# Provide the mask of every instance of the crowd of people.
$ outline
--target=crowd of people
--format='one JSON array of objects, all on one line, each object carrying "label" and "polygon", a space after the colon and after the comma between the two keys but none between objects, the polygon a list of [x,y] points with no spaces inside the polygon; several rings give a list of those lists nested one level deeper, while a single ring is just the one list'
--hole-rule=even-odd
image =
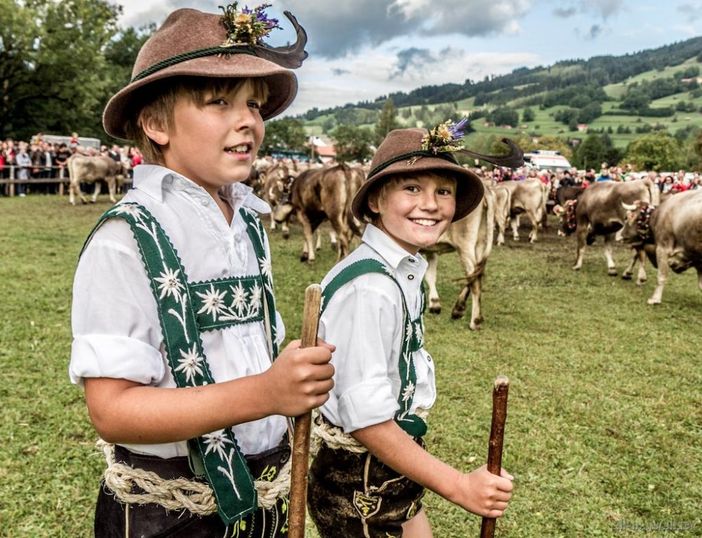
[{"label": "crowd of people", "polygon": [[[17,180],[15,192],[22,197],[28,193],[28,179],[49,179],[69,176],[64,170],[68,159],[77,152],[87,155],[103,155],[108,156],[116,161],[126,164],[129,170],[143,161],[143,157],[139,149],[133,146],[103,145],[97,148],[81,145],[78,133],[73,132],[67,142],[56,143],[45,139],[44,133],[39,133],[32,137],[29,142],[24,140],[14,140],[10,138],[0,141],[0,179],[13,179]],[[56,193],[58,189],[58,183],[47,182],[32,184],[32,192],[49,193]],[[7,194],[7,185],[5,190],[0,189],[0,194]]]},{"label": "crowd of people", "polygon": [[[73,132],[68,142],[55,143],[45,140],[42,132],[34,136],[28,141],[16,141],[10,138],[0,141],[0,179],[13,178],[20,181],[16,184],[16,194],[24,197],[29,190],[23,180],[68,177],[67,173],[61,172],[65,168],[67,159],[76,152],[88,155],[105,155],[126,165],[130,171],[144,160],[137,146],[102,145],[99,149],[80,145],[78,133]],[[702,188],[702,173],[679,170],[675,172],[635,171],[631,165],[622,166],[610,166],[603,162],[598,173],[594,168],[584,169],[571,168],[557,171],[525,167],[514,170],[496,167],[492,170],[482,167],[482,176],[497,182],[538,178],[543,182],[554,187],[563,186],[583,186],[602,181],[625,181],[647,177],[660,187],[662,194],[673,193]],[[56,193],[58,183],[39,183],[32,186],[33,192]]]},{"label": "crowd of people", "polygon": [[569,169],[557,171],[523,167],[515,170],[503,168],[496,168],[491,171],[486,169],[482,169],[484,177],[490,178],[496,182],[511,180],[521,180],[529,178],[538,178],[544,183],[554,187],[563,186],[581,186],[586,187],[591,184],[604,181],[626,181],[637,179],[648,178],[658,186],[662,193],[673,193],[702,188],[702,174],[698,172],[689,172],[681,169],[676,172],[664,172],[648,171],[636,172],[630,164],[624,167],[610,166],[606,163],[602,163],[599,172],[592,168],[580,170],[574,167]]}]

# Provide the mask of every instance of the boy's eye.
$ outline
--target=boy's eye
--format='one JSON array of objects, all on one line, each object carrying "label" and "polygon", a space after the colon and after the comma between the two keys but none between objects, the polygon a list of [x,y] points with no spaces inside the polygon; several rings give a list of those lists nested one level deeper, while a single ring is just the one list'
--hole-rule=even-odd
[{"label": "boy's eye", "polygon": [[249,100],[248,103],[247,103],[250,108],[259,109],[261,108],[261,103],[255,100]]},{"label": "boy's eye", "polygon": [[407,184],[403,189],[413,193],[419,192],[419,188],[417,185],[411,184]]},{"label": "boy's eye", "polygon": [[216,97],[218,98],[212,98],[209,102],[209,104],[220,105],[226,105],[227,103],[227,101],[225,99],[221,97]]},{"label": "boy's eye", "polygon": [[450,187],[444,187],[438,189],[438,192],[440,195],[449,196],[453,194],[453,189]]}]

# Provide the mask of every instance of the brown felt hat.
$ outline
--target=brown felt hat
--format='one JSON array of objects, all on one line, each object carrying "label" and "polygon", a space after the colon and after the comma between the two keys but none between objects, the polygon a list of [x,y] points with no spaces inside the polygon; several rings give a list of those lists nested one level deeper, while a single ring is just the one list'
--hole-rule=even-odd
[{"label": "brown felt hat", "polygon": [[372,161],[369,174],[352,201],[352,211],[355,217],[362,221],[364,215],[369,215],[367,199],[370,188],[381,183],[384,178],[399,174],[415,174],[424,172],[447,173],[456,178],[457,182],[456,197],[456,209],[453,221],[457,221],[470,213],[483,200],[484,188],[482,182],[476,174],[458,164],[456,158],[450,153],[435,153],[422,149],[422,140],[427,133],[426,129],[413,128],[392,130],[382,142]]},{"label": "brown felt hat", "polygon": [[230,32],[223,21],[223,15],[202,12],[198,10],[186,8],[172,12],[157,31],[144,43],[135,62],[130,83],[112,97],[106,106],[103,115],[103,125],[106,133],[118,138],[126,138],[125,121],[137,113],[148,99],[145,98],[151,84],[173,77],[252,78],[264,78],[268,86],[270,96],[260,110],[264,120],[278,115],[289,106],[297,92],[297,78],[288,68],[299,67],[308,54],[303,50],[307,40],[306,33],[289,12],[284,12],[295,28],[297,35],[296,43],[286,47],[273,48],[263,44],[232,43]]}]

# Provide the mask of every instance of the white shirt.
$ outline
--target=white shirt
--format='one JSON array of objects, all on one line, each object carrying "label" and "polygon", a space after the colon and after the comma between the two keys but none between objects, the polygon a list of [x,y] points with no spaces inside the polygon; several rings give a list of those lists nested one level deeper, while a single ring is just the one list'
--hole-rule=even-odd
[{"label": "white shirt", "polygon": [[[72,382],[81,385],[84,378],[93,377],[121,378],[156,387],[176,387],[164,352],[163,339],[156,305],[143,262],[129,225],[121,219],[110,219],[98,229],[80,259],[74,280],[72,316],[73,340],[69,374]],[[124,197],[123,202],[138,202],[152,213],[174,245],[190,282],[259,274],[259,266],[239,210],[244,205],[260,213],[270,213],[270,207],[254,195],[250,187],[236,183],[224,190],[223,195],[234,210],[234,217],[230,226],[210,195],[202,187],[166,168],[152,165],[140,165],[134,169],[134,188]],[[271,367],[264,322],[231,326],[222,330],[201,332],[203,349],[215,381],[220,382],[260,373]],[[233,428],[243,454],[255,454],[276,446],[287,428],[287,420],[279,415],[239,425]],[[187,443],[174,443],[124,446],[137,452],[166,457],[187,456]],[[276,312],[279,343],[283,341],[285,333],[281,317]]]},{"label": "white shirt", "polygon": [[[375,273],[361,275],[338,289],[329,302],[320,320],[319,336],[337,347],[331,360],[335,368],[334,385],[328,401],[321,408],[324,416],[347,433],[392,419],[399,409],[398,398],[400,387],[399,362],[403,331],[402,292],[405,297],[411,318],[416,319],[421,313],[421,283],[428,264],[420,255],[411,255],[377,227],[368,224],[364,233],[361,245],[332,269],[322,282],[323,287],[345,267],[360,259],[373,258],[385,263],[392,271],[402,290],[387,276]],[[415,412],[417,408],[430,409],[435,402],[436,394],[433,360],[423,348],[413,353],[417,382],[411,412]]]}]

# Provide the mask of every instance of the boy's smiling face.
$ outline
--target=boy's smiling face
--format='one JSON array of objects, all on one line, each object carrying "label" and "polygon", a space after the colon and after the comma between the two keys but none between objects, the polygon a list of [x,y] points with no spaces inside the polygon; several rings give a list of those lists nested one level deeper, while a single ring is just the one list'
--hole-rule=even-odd
[{"label": "boy's smiling face", "polygon": [[156,141],[162,146],[164,165],[181,174],[204,188],[214,196],[220,187],[247,179],[264,135],[265,129],[260,113],[261,100],[256,94],[253,83],[247,82],[227,91],[209,92],[201,105],[186,97],[179,96],[174,106],[172,127],[162,132],[165,139]]},{"label": "boy's smiling face", "polygon": [[378,214],[375,224],[398,243],[403,248],[412,254],[416,254],[418,250],[434,245],[451,224],[456,209],[456,180],[450,177],[445,177],[434,174],[427,174],[392,179],[376,193],[369,195],[368,206],[373,212]]}]

